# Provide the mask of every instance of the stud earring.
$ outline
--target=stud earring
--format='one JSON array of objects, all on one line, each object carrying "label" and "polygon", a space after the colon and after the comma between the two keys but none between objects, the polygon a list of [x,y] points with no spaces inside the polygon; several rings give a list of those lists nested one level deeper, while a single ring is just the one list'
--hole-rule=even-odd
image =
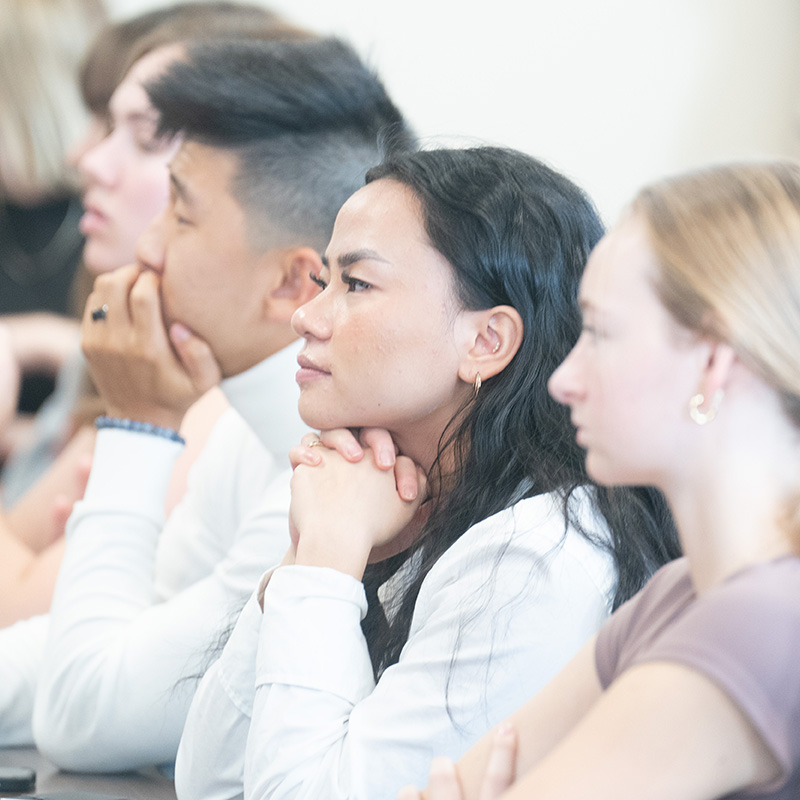
[{"label": "stud earring", "polygon": [[497,341],[494,346],[492,352],[494,354],[498,352],[500,348],[500,343],[501,342]]},{"label": "stud earring", "polygon": [[474,397],[477,397],[481,387],[482,383],[480,374],[476,372],[474,383]]},{"label": "stud earring", "polygon": [[705,401],[705,397],[702,393],[698,393],[691,398],[689,404],[689,416],[696,424],[702,426],[714,420],[724,395],[723,390],[719,390],[714,394],[709,407],[706,411],[702,411],[701,407]]}]

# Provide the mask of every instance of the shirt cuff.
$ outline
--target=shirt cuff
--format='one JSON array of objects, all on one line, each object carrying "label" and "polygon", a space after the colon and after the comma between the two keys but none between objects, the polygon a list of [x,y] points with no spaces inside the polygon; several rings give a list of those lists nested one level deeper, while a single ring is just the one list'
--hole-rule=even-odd
[{"label": "shirt cuff", "polygon": [[272,572],[264,594],[264,610],[256,672],[256,685],[273,684],[290,685],[332,693],[355,704],[374,688],[374,677],[367,647],[361,629],[361,621],[368,609],[363,585],[352,577],[331,568],[294,565],[281,567]]},{"label": "shirt cuff", "polygon": [[175,461],[184,448],[179,443],[160,437],[118,429],[109,429],[98,430],[90,476],[82,505],[118,511],[126,511],[160,518],[164,517],[164,504]]}]

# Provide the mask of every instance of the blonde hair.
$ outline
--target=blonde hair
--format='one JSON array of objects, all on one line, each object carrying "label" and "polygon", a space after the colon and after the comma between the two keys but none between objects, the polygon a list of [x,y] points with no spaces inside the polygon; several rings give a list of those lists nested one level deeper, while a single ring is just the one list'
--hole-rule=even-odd
[{"label": "blonde hair", "polygon": [[[655,288],[668,311],[684,326],[730,344],[743,361],[777,391],[793,424],[800,428],[800,164],[788,161],[719,166],[669,179],[643,189],[634,202],[633,211],[648,228],[650,242],[660,267]],[[793,497],[788,497],[783,513],[784,526],[793,539],[795,550],[800,554],[800,486]]]},{"label": "blonde hair", "polygon": [[800,164],[788,161],[748,163],[714,167],[668,179],[643,189],[634,201],[633,210],[648,227],[650,241],[660,267],[656,290],[668,311],[684,326],[728,342],[748,365],[777,390],[793,423],[800,427]]},{"label": "blonde hair", "polygon": [[0,191],[4,196],[25,202],[61,192],[71,184],[64,164],[68,149],[84,131],[87,120],[77,81],[80,62],[91,39],[106,17],[102,0],[3,0],[0,4],[0,159]]},{"label": "blonde hair", "polygon": [[312,38],[312,34],[285,21],[276,13],[259,4],[225,0],[193,0],[156,9],[126,20],[108,25],[97,35],[81,68],[80,85],[84,101],[93,114],[106,116],[111,95],[133,64],[146,54],[162,46],[185,42],[224,38],[289,39]]}]

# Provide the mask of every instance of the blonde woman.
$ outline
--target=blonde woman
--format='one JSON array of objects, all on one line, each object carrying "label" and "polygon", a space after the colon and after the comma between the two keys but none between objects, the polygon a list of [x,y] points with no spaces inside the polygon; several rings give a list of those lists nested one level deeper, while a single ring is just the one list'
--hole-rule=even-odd
[{"label": "blonde woman", "polygon": [[[590,475],[608,486],[646,482],[662,488],[673,510],[686,557],[662,568],[636,597],[626,604],[551,684],[468,753],[457,765],[435,761],[426,797],[436,800],[459,798],[665,800],[760,797],[779,800],[800,797],[800,681],[797,664],[800,635],[800,271],[800,164],[771,163],[720,167],[668,180],[643,190],[620,225],[603,240],[592,255],[580,290],[585,326],[578,344],[549,381],[553,397],[569,406]],[[402,798],[420,796],[409,788]]]},{"label": "blonde woman", "polygon": [[[0,6],[0,166],[0,314],[15,315],[5,320],[10,336],[10,351],[24,375],[54,373],[77,346],[77,323],[63,316],[69,313],[70,286],[80,259],[82,242],[77,223],[81,213],[76,177],[66,166],[67,153],[86,128],[87,116],[77,83],[79,65],[90,42],[106,17],[102,0],[6,0]],[[40,381],[29,380],[24,384],[23,407],[31,411],[40,403],[47,386]],[[24,426],[5,426],[2,447],[6,453],[24,433]]]}]

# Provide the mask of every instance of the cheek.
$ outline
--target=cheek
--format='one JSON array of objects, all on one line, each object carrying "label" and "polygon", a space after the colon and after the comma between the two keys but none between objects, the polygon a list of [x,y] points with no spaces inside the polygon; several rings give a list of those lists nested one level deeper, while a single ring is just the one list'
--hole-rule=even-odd
[{"label": "cheek", "polygon": [[122,198],[121,209],[129,221],[126,227],[131,235],[138,237],[153,218],[164,211],[168,204],[169,192],[168,174],[166,165],[152,165],[138,173],[130,174],[127,190]]}]

